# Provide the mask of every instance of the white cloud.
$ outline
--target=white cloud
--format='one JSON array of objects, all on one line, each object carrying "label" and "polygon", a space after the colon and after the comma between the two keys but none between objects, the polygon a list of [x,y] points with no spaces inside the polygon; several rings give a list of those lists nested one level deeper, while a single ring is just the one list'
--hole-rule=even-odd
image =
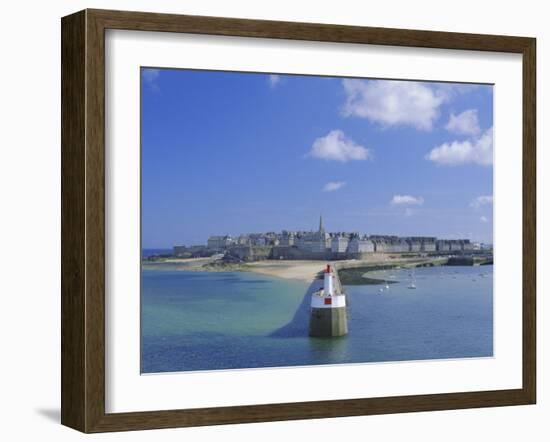
[{"label": "white cloud", "polygon": [[343,84],[346,95],[346,102],[343,108],[343,115],[348,116],[355,116],[367,119],[385,126],[408,125],[423,130],[431,130],[434,122],[439,114],[439,107],[448,99],[449,95],[446,91],[432,88],[423,83],[411,81],[367,80],[344,79]]},{"label": "white cloud", "polygon": [[332,181],[327,183],[326,183],[322,190],[325,192],[332,192],[340,189],[346,185],[346,182],[340,181]]},{"label": "white cloud", "polygon": [[493,129],[489,128],[481,137],[472,140],[456,141],[445,143],[432,149],[426,157],[429,160],[441,165],[447,165],[451,166],[467,164],[471,163],[481,165],[492,165],[493,161]]},{"label": "white cloud", "polygon": [[482,195],[484,196],[479,196],[473,200],[470,204],[471,207],[478,208],[484,205],[488,205],[493,203],[493,196],[489,195]]},{"label": "white cloud", "polygon": [[481,131],[479,124],[478,117],[478,111],[475,109],[469,109],[457,115],[451,113],[449,120],[445,128],[449,131],[457,134],[474,136],[478,135]]},{"label": "white cloud", "polygon": [[144,68],[141,72],[142,79],[144,83],[153,88],[158,88],[156,81],[158,78],[160,74],[160,70],[159,69],[149,68]]},{"label": "white cloud", "polygon": [[275,87],[280,83],[281,79],[280,75],[279,75],[272,74],[268,76],[269,87],[273,88]]},{"label": "white cloud", "polygon": [[425,200],[421,197],[417,197],[410,195],[394,195],[390,203],[390,204],[395,205],[422,205],[424,201]]},{"label": "white cloud", "polygon": [[371,151],[363,146],[357,144],[349,138],[340,130],[333,130],[325,136],[316,139],[308,155],[316,158],[344,162],[356,160],[366,160],[371,158]]},{"label": "white cloud", "polygon": [[480,222],[485,223],[487,223],[489,221],[487,217],[483,216],[480,217]]}]

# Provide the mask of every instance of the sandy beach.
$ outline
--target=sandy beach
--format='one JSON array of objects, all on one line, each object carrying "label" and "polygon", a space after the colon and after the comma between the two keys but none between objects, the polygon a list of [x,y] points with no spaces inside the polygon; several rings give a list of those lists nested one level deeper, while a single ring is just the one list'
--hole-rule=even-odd
[{"label": "sandy beach", "polygon": [[426,262],[436,262],[441,259],[412,257],[404,257],[400,255],[386,254],[373,254],[372,256],[359,260],[343,260],[332,262],[320,260],[269,260],[250,263],[246,264],[246,269],[243,270],[254,272],[287,279],[291,279],[310,282],[324,269],[327,263],[331,263],[338,268],[347,268],[362,267],[382,265],[401,265],[405,266],[419,264]]},{"label": "sandy beach", "polygon": [[[185,259],[171,258],[156,262],[143,262],[142,267],[149,270],[168,270],[226,272],[237,271],[252,272],[280,278],[310,282],[324,269],[328,261],[320,260],[267,260],[247,263],[227,264],[221,264],[218,259],[206,258],[195,258]],[[406,258],[384,254],[373,254],[373,256],[360,260],[345,260],[333,262],[338,268],[348,268],[392,264],[408,265],[406,263],[417,263],[430,260],[430,258],[420,258],[416,257]]]},{"label": "sandy beach", "polygon": [[248,271],[278,277],[285,279],[291,279],[309,282],[313,281],[319,272],[323,270],[326,264],[326,261],[292,260],[281,260],[279,261],[273,260],[261,261],[247,264],[246,269]]},{"label": "sandy beach", "polygon": [[239,264],[229,264],[221,266],[208,266],[208,264],[216,264],[216,260],[209,258],[202,258],[180,259],[174,258],[155,262],[146,262],[142,263],[142,268],[150,270],[170,270],[193,271],[245,271],[268,275],[286,279],[290,279],[311,282],[327,263],[325,261],[303,260],[270,260]]},{"label": "sandy beach", "polygon": [[[287,279],[292,279],[310,282],[321,272],[330,261],[318,260],[265,260],[246,264],[246,271],[249,271]],[[340,267],[382,264],[392,262],[391,255],[376,254],[366,259],[358,260],[345,260],[337,261],[333,263]]]}]

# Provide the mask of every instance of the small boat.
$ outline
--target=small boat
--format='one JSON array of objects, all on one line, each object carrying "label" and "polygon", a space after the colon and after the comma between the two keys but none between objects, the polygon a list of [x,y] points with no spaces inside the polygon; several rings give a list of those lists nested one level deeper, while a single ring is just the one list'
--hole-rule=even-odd
[{"label": "small boat", "polygon": [[384,287],[386,290],[390,290],[388,289],[390,288],[388,284],[386,283]]},{"label": "small boat", "polygon": [[411,282],[408,286],[407,288],[410,289],[416,289],[416,284],[415,286],[414,282]]}]

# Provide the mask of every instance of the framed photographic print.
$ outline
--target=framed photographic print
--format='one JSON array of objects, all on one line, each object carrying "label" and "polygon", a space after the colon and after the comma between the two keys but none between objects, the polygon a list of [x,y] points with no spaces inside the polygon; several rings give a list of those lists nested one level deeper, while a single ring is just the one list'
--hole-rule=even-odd
[{"label": "framed photographic print", "polygon": [[535,304],[536,261],[535,214],[535,40],[530,38],[97,10],[85,10],[62,19],[62,423],[85,432],[96,432],[529,404],[536,399]]}]

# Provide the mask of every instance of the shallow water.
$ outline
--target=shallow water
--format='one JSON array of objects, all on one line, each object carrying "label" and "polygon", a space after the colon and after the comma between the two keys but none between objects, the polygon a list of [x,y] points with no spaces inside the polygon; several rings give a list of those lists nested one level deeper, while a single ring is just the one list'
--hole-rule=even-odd
[{"label": "shallow water", "polygon": [[[492,266],[477,267],[437,267],[416,269],[411,276],[409,270],[373,272],[368,275],[397,282],[380,292],[381,285],[347,286],[349,335],[339,338],[309,338],[308,333],[310,284],[244,272],[220,273],[142,270],[142,373],[201,370],[393,361],[493,356],[493,335]],[[417,288],[408,288],[413,277]]]}]

